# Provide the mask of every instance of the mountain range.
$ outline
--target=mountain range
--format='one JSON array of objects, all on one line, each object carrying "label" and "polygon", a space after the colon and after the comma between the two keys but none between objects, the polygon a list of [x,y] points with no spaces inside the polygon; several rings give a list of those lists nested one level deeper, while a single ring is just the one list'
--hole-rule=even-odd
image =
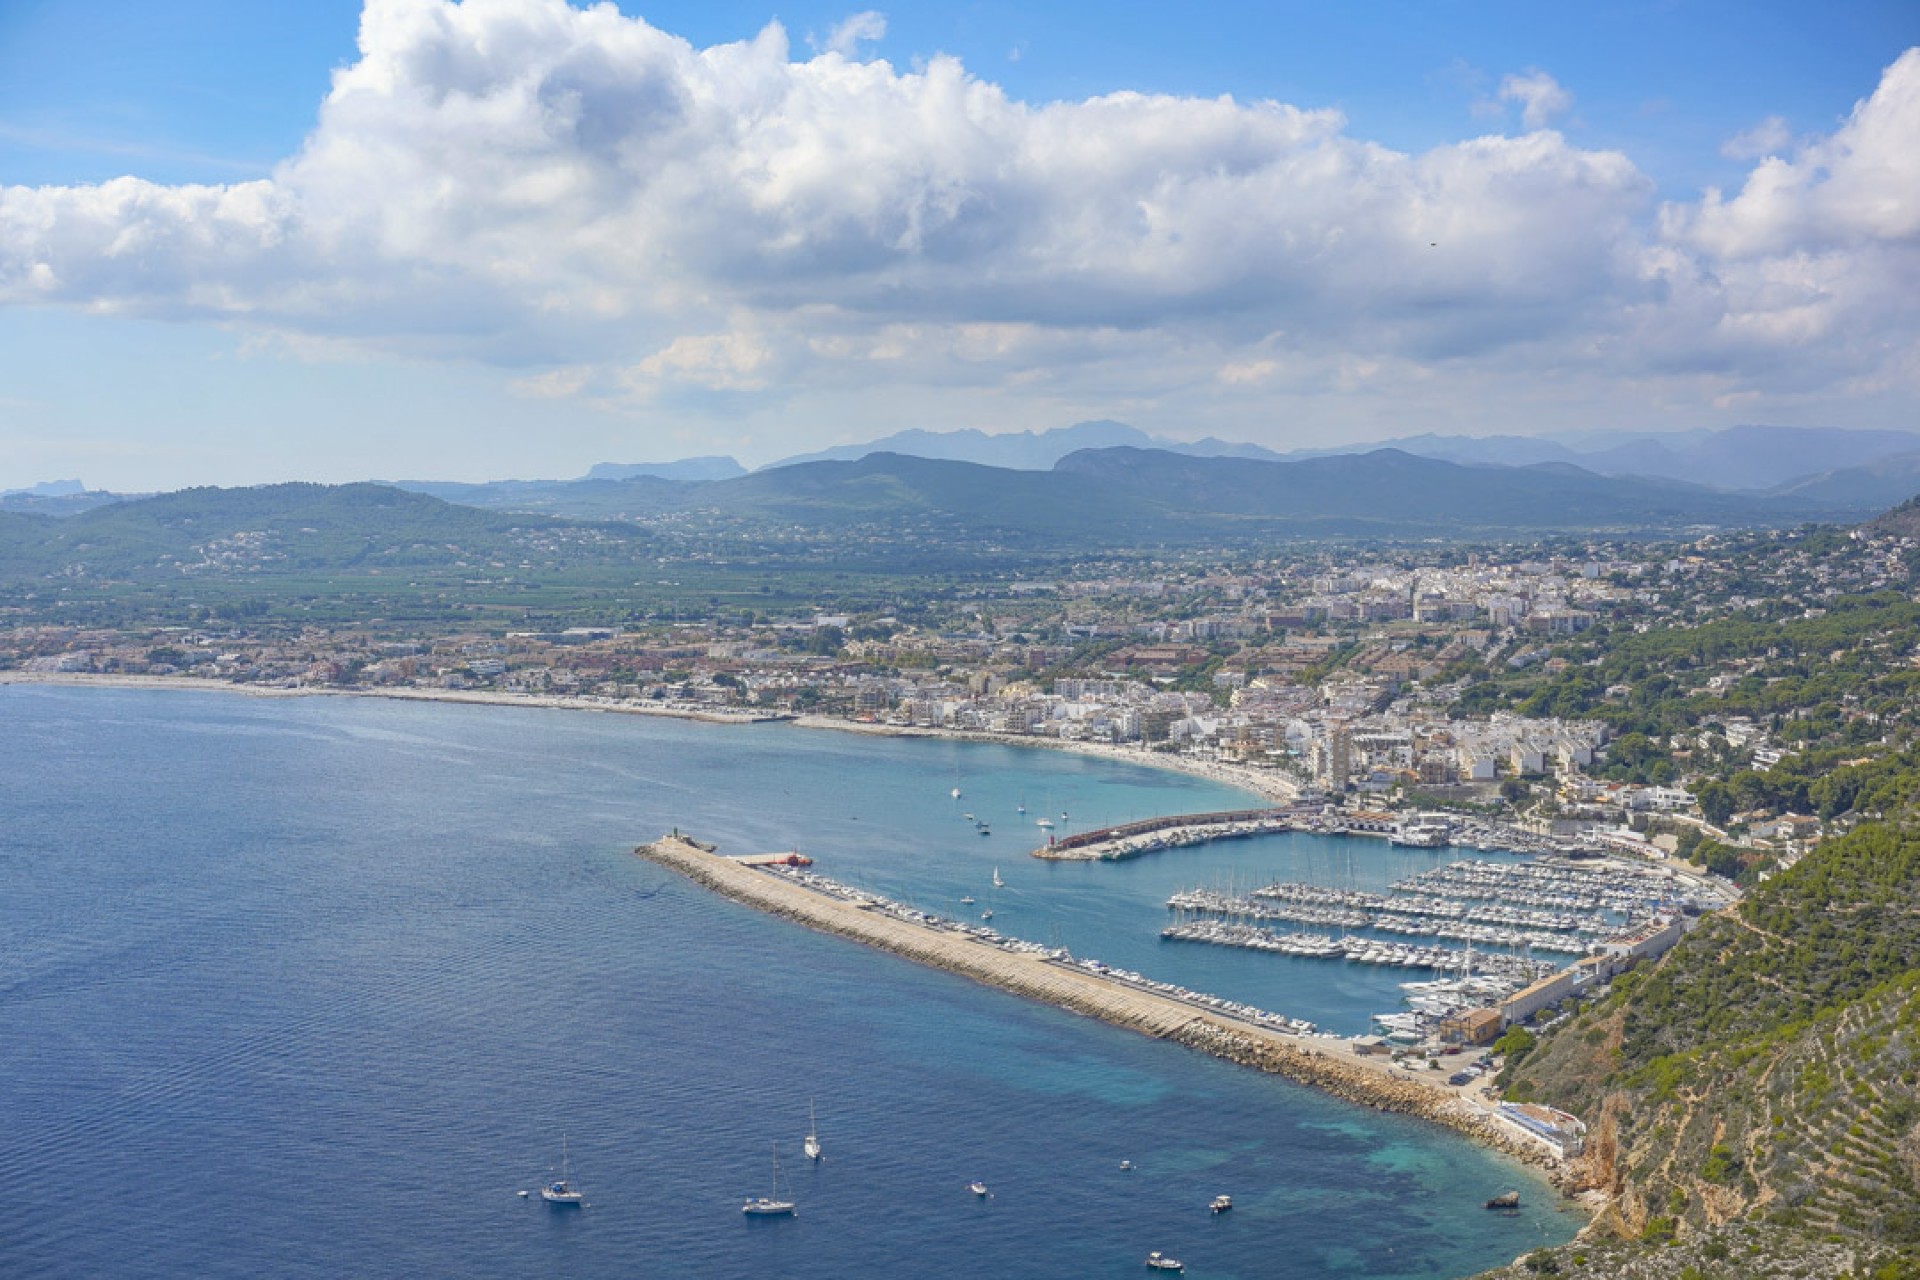
[{"label": "mountain range", "polygon": [[1489,538],[1557,533],[1649,536],[1712,527],[1779,526],[1816,518],[1821,510],[1793,497],[1730,493],[1675,481],[1603,476],[1559,462],[1516,467],[1470,466],[1395,450],[1291,460],[1196,456],[1124,446],[1075,451],[1044,472],[883,453],[854,460],[801,463],[700,483],[677,483],[658,476],[475,487],[490,511],[456,485],[444,497],[372,483],[188,490],[104,506],[63,518],[0,511],[0,578],[190,579],[203,574],[371,573],[482,564],[537,572],[586,562],[617,566],[662,535],[710,549],[720,537],[751,547],[797,536],[829,558],[991,557],[1254,543],[1314,537]]},{"label": "mountain range", "polygon": [[[734,519],[781,519],[830,528],[877,522],[903,532],[932,523],[948,533],[1124,546],[1147,542],[1312,534],[1458,536],[1563,530],[1670,531],[1693,525],[1765,525],[1866,519],[1920,492],[1920,436],[1890,431],[1749,427],[1654,436],[1514,437],[1414,436],[1391,447],[1278,453],[1214,440],[1173,445],[1119,422],[1097,421],[1040,433],[910,432],[748,471],[731,458],[708,456],[670,463],[600,464],[579,480],[405,481],[390,486],[464,507],[590,521],[643,521],[672,512],[724,513]],[[0,496],[0,511],[69,518],[125,499],[67,481]]]}]

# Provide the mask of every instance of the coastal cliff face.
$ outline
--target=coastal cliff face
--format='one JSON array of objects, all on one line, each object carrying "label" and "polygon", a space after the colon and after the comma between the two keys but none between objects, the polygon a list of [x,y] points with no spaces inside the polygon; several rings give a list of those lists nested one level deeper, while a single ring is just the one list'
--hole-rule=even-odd
[{"label": "coastal cliff face", "polygon": [[1566,1275],[1726,1276],[1799,1275],[1897,1277],[1920,1275],[1920,831],[1881,826],[1835,841],[1694,932],[1649,972],[1623,978],[1610,999],[1563,1027],[1508,1070],[1508,1093],[1564,1106],[1590,1119],[1588,1150],[1568,1173],[1578,1185],[1606,1192],[1610,1203],[1593,1228],[1615,1240],[1570,1246],[1540,1260]]}]

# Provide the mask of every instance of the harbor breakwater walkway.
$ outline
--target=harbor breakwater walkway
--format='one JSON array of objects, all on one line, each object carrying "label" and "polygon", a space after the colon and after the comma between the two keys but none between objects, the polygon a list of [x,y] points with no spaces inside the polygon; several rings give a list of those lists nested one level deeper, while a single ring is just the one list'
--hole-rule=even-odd
[{"label": "harbor breakwater walkway", "polygon": [[1354,1055],[1350,1042],[1335,1036],[1287,1033],[1244,1022],[1041,954],[1003,949],[967,934],[906,921],[852,901],[817,892],[783,876],[716,853],[712,848],[677,833],[636,849],[636,853],[712,891],[756,909],[987,985],[1299,1082],[1354,1103],[1442,1124],[1557,1176],[1563,1167],[1558,1158],[1496,1117],[1490,1102],[1469,1092],[1381,1060]]}]

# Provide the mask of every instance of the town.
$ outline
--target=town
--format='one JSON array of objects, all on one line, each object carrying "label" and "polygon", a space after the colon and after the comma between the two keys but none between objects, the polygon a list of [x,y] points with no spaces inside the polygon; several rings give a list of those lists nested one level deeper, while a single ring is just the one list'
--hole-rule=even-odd
[{"label": "town", "polygon": [[[1230,766],[1288,800],[1337,806],[1360,829],[1430,812],[1495,818],[1546,838],[1587,840],[1648,857],[1690,856],[1726,875],[1767,875],[1859,819],[1858,808],[1783,804],[1752,783],[1830,730],[1810,705],[1757,704],[1742,691],[1780,692],[1798,658],[1777,640],[1664,670],[1633,663],[1635,679],[1600,682],[1609,658],[1639,638],[1703,632],[1761,609],[1790,631],[1913,579],[1914,539],[1870,530],[1718,534],[1690,543],[1316,549],[1258,559],[1223,554],[1067,564],[1046,580],[1010,574],[894,591],[890,608],[872,601],[762,613],[729,600],[681,601],[613,625],[496,626],[428,635],[378,619],[346,626],[303,625],[285,604],[227,611],[242,616],[113,628],[60,626],[31,604],[7,609],[20,624],[0,632],[0,675],[212,680],[265,689],[534,700],[713,718],[813,717],[873,731],[988,735],[1051,745],[1138,750],[1193,767]],[[1891,736],[1887,713],[1846,706],[1842,738],[1862,757]],[[1631,727],[1653,699],[1687,706],[1663,740]],[[1879,644],[1887,671],[1910,668],[1915,659],[1897,631],[1851,647],[1857,658]]]}]

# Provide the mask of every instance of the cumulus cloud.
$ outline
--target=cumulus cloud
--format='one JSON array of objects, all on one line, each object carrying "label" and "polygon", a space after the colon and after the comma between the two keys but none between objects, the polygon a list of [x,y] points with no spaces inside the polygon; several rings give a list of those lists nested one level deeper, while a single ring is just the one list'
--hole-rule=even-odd
[{"label": "cumulus cloud", "polygon": [[875,42],[885,38],[888,22],[882,12],[868,10],[851,15],[836,26],[830,33],[824,45],[826,50],[848,57],[854,56],[862,42]]},{"label": "cumulus cloud", "polygon": [[[1826,359],[1851,377],[1889,376],[1885,348],[1914,335],[1920,53],[1904,57],[1840,130],[1789,158],[1762,160],[1738,195],[1655,209],[1650,182],[1622,153],[1579,148],[1544,127],[1572,98],[1544,72],[1506,78],[1499,96],[1520,105],[1528,134],[1476,137],[1411,155],[1352,136],[1339,113],[1280,104],[1125,93],[1039,105],[1020,102],[943,56],[905,70],[845,53],[885,32],[879,13],[857,13],[833,31],[826,52],[798,61],[777,23],[749,40],[702,49],[605,4],[578,10],[559,0],[368,0],[355,63],[339,69],[304,147],[260,182],[167,188],[130,177],[97,186],[0,188],[0,305],[61,305],[175,319],[206,319],[307,341],[508,366],[520,396],[650,398],[671,392],[822,396],[884,385],[1014,390],[1096,413],[1161,397],[1266,397],[1393,385],[1414,395],[1438,373],[1479,388],[1516,369],[1611,377],[1706,377],[1716,396]],[[1847,329],[1869,315],[1882,322],[1877,346]]]},{"label": "cumulus cloud", "polygon": [[1557,117],[1571,108],[1573,97],[1550,75],[1540,70],[1531,70],[1524,74],[1510,74],[1503,78],[1497,95],[1501,102],[1517,103],[1521,106],[1523,124],[1529,129],[1544,129]]}]

